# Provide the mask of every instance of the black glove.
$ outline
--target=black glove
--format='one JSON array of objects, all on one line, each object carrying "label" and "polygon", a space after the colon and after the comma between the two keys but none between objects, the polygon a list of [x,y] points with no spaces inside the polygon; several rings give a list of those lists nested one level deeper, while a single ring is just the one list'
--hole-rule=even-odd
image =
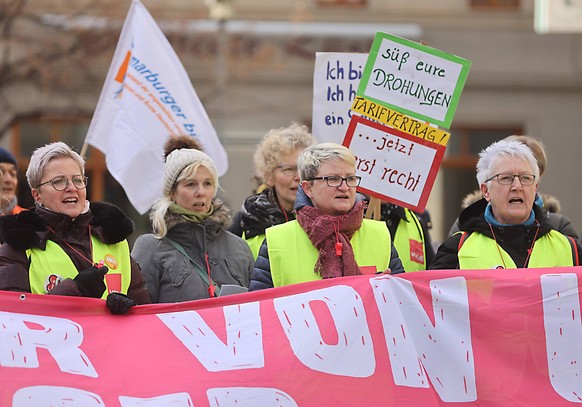
[{"label": "black glove", "polygon": [[105,275],[108,271],[108,267],[103,265],[99,267],[95,266],[95,265],[86,270],[80,271],[78,275],[73,279],[84,297],[101,298],[106,289],[104,278]]},{"label": "black glove", "polygon": [[112,314],[119,315],[126,314],[136,303],[132,298],[124,294],[117,292],[111,292],[107,297],[106,304]]}]

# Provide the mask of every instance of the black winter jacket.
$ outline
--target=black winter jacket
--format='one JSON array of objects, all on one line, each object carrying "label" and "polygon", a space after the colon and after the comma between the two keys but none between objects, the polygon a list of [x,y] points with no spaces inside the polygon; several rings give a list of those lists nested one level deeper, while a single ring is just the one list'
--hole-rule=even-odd
[{"label": "black winter jacket", "polygon": [[[537,205],[533,205],[536,222],[529,226],[522,225],[508,226],[490,226],[484,215],[488,202],[483,198],[463,210],[459,217],[460,231],[482,234],[493,239],[492,228],[497,242],[501,248],[507,252],[519,268],[527,267],[526,262],[528,255],[528,251],[532,246],[534,237],[538,240],[553,229],[544,210]],[[462,233],[457,233],[445,241],[439,248],[429,269],[459,269],[458,249]],[[580,254],[580,248],[573,239],[569,238],[573,247],[573,253],[576,248]]]},{"label": "black winter jacket", "polygon": [[240,237],[244,236],[248,239],[264,234],[267,228],[276,225],[295,219],[295,211],[284,212],[278,203],[278,199],[274,188],[267,188],[259,194],[252,195],[246,198],[240,211],[235,214],[231,225],[228,230],[232,233]]},{"label": "black winter jacket", "polygon": [[[79,272],[91,267],[86,258],[91,258],[91,242],[88,231],[106,244],[114,244],[125,240],[134,230],[133,221],[129,218],[116,206],[105,202],[90,203],[90,210],[73,219],[64,214],[54,212],[42,207],[35,207],[15,215],[0,216],[0,278],[0,290],[30,292],[29,268],[30,263],[25,250],[35,247],[44,250],[49,239],[59,245],[65,251]],[[150,298],[137,263],[131,258],[131,281],[128,293],[138,304],[151,303]],[[75,282],[71,279],[65,279],[51,290],[50,294],[57,295],[82,296]],[[48,229],[49,225],[57,235]]]}]

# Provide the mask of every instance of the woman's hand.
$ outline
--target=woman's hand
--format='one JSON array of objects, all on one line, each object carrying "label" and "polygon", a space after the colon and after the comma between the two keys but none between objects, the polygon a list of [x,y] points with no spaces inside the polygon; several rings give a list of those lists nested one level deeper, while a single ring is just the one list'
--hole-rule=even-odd
[{"label": "woman's hand", "polygon": [[101,298],[106,289],[104,278],[105,275],[108,271],[108,267],[103,265],[99,266],[94,265],[87,269],[79,272],[79,273],[73,280],[84,297]]}]

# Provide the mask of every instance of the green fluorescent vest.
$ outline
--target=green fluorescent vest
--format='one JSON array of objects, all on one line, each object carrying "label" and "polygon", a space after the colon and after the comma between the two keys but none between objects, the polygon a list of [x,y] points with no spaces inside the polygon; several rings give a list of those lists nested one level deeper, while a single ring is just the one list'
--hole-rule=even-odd
[{"label": "green fluorescent vest", "polygon": [[[511,257],[492,239],[479,233],[474,232],[463,242],[458,254],[460,269],[492,269],[504,265],[508,268],[518,268]],[[529,262],[528,268],[539,268],[569,266],[574,266],[572,247],[570,243],[566,237],[560,233],[552,230],[547,234],[537,240],[533,248]],[[503,258],[503,262],[500,257],[500,252]]]},{"label": "green fluorescent vest", "polygon": [[[410,210],[405,208],[406,221],[402,220],[399,223],[394,238],[394,245],[398,252],[406,272],[410,272],[422,270],[426,270],[426,253],[424,243],[424,236],[422,228],[418,219]],[[411,245],[417,246],[415,250]],[[422,250],[422,254],[420,257],[420,250]]]},{"label": "green fluorescent vest", "polygon": [[[296,220],[268,228],[266,232],[271,273],[273,281],[275,287],[309,281],[320,280],[321,276],[313,271],[318,255],[317,249],[313,246],[305,232]],[[360,267],[373,266],[380,272],[386,270],[390,264],[391,244],[390,234],[384,222],[364,219],[361,227],[352,237],[351,242],[354,252],[356,262]]]},{"label": "green fluorescent vest", "polygon": [[[75,278],[78,272],[72,261],[63,249],[53,241],[47,240],[46,250],[35,248],[26,250],[30,263],[29,274],[31,292],[37,294],[47,294],[50,290],[52,284],[56,284],[66,278]],[[128,242],[125,240],[116,244],[107,245],[92,236],[93,262],[98,263],[103,260],[109,268],[105,281],[107,288],[102,298],[105,299],[110,289],[108,281],[113,281],[117,274],[121,276],[121,292],[126,294],[131,280],[131,265]],[[114,270],[111,261],[113,257],[117,262],[117,266]]]},{"label": "green fluorescent vest", "polygon": [[257,259],[259,250],[265,238],[265,234],[258,235],[252,238],[245,238],[244,231],[242,237],[247,243],[248,244],[253,256],[254,260],[256,260]]}]

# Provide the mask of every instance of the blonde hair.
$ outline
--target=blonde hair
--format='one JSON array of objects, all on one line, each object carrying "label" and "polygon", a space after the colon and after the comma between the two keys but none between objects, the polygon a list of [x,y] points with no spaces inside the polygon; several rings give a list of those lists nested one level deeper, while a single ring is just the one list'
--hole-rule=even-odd
[{"label": "blonde hair", "polygon": [[261,140],[254,155],[255,175],[265,183],[272,175],[274,170],[280,163],[281,157],[292,153],[298,149],[303,149],[315,144],[316,140],[311,134],[307,126],[293,123],[287,127],[271,129]]}]

